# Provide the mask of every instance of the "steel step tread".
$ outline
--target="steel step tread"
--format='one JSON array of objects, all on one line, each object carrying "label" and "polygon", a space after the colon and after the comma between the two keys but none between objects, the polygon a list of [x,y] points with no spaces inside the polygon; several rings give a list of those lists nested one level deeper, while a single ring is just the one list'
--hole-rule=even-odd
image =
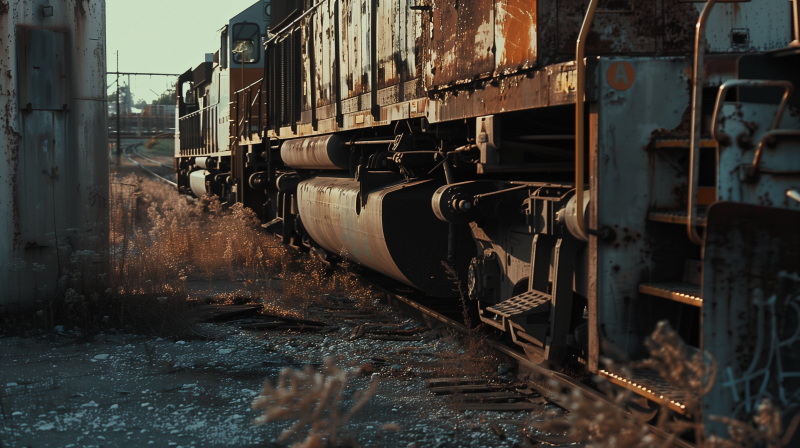
[{"label": "steel step tread", "polygon": [[[653,211],[648,214],[648,219],[651,221],[678,224],[687,224],[688,220],[688,215],[686,210],[668,209],[660,210]],[[706,226],[706,216],[705,207],[699,206],[695,220],[697,226]]]},{"label": "steel step tread", "polygon": [[678,282],[665,282],[663,283],[639,284],[639,292],[641,293],[659,297],[698,307],[702,307],[703,301],[701,287],[695,284]]},{"label": "steel step tread", "polygon": [[622,375],[602,369],[598,371],[598,375],[617,385],[632,391],[639,395],[657,403],[662,403],[666,401],[667,406],[674,411],[681,414],[685,414],[686,401],[692,396],[685,390],[673,387],[655,371],[651,369],[634,369],[628,378]]},{"label": "steel step tread", "polygon": [[[486,308],[487,311],[494,313],[505,318],[509,318],[512,316],[532,311],[544,305],[548,305],[547,309],[549,310],[549,304],[551,300],[551,296],[547,294],[537,291],[527,291],[504,301],[500,303]],[[544,308],[542,311],[546,311]]]}]

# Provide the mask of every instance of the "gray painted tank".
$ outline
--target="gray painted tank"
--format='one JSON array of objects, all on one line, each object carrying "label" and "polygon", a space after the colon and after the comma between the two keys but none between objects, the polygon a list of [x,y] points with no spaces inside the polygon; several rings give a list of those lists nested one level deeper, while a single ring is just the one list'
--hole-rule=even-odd
[{"label": "gray painted tank", "polygon": [[105,79],[105,1],[68,0],[55,2],[41,0],[0,2],[0,37],[4,42],[0,59],[0,109],[4,112],[0,121],[0,189],[0,314],[37,307],[55,295],[59,278],[69,266],[71,256],[78,250],[83,258],[100,261],[108,243],[108,174]]}]

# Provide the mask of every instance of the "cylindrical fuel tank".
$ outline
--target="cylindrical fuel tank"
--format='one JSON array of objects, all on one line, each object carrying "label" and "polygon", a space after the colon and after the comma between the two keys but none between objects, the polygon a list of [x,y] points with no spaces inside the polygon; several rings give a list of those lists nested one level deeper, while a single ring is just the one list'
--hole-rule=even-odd
[{"label": "cylindrical fuel tank", "polygon": [[281,147],[281,158],[287,166],[298,169],[341,170],[349,170],[349,149],[340,145],[343,141],[340,136],[332,134],[286,141]]},{"label": "cylindrical fuel tank", "polygon": [[371,191],[365,206],[361,209],[359,196],[360,184],[351,178],[320,176],[301,182],[297,190],[297,201],[302,225],[315,242],[327,250],[336,253],[346,251],[347,257],[361,264],[430,294],[442,297],[457,296],[455,284],[449,280],[443,261],[447,260],[448,224],[437,219],[430,206],[431,198],[439,184],[429,180],[408,183],[404,181]]},{"label": "cylindrical fuel tank", "polygon": [[190,187],[195,196],[199,198],[205,195],[207,191],[206,188],[206,178],[209,174],[209,171],[202,170],[198,170],[190,173],[189,177],[190,179]]}]

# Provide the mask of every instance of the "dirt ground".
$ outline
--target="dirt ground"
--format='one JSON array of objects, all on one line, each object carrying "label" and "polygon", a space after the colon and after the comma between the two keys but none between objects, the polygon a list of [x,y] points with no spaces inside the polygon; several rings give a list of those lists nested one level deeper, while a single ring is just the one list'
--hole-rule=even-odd
[{"label": "dirt ground", "polygon": [[[307,429],[300,430],[294,437],[278,443],[279,434],[294,422],[272,422],[257,427],[252,422],[260,414],[249,407],[266,380],[275,380],[282,368],[319,367],[325,358],[332,358],[337,366],[354,372],[349,391],[366,390],[374,377],[380,380],[377,392],[349,424],[341,429],[340,436],[363,447],[477,447],[522,446],[515,423],[531,418],[529,412],[456,411],[449,396],[435,395],[426,389],[425,378],[461,373],[429,369],[466,354],[459,344],[446,335],[419,328],[419,324],[380,304],[375,315],[354,315],[346,298],[331,298],[339,304],[333,310],[317,309],[314,317],[326,316],[326,325],[321,331],[305,332],[294,330],[258,331],[241,330],[253,320],[241,319],[220,323],[202,323],[195,325],[196,338],[173,340],[119,333],[111,329],[86,343],[77,332],[57,327],[55,334],[34,338],[0,337],[0,403],[2,407],[0,434],[1,447],[140,447],[289,446],[304,439]],[[353,336],[356,328],[370,322],[418,334],[398,341]],[[501,364],[499,376],[491,371],[494,383],[512,379]],[[217,284],[217,288],[235,289],[237,285]],[[342,404],[346,406],[353,404],[348,394]]]}]

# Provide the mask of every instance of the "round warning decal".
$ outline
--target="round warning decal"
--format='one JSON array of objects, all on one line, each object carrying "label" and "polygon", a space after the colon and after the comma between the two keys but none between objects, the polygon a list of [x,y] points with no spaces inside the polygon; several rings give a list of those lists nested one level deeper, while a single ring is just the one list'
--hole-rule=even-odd
[{"label": "round warning decal", "polygon": [[636,76],[636,72],[633,66],[627,62],[614,62],[609,67],[607,74],[608,83],[616,90],[627,90],[633,85]]}]

